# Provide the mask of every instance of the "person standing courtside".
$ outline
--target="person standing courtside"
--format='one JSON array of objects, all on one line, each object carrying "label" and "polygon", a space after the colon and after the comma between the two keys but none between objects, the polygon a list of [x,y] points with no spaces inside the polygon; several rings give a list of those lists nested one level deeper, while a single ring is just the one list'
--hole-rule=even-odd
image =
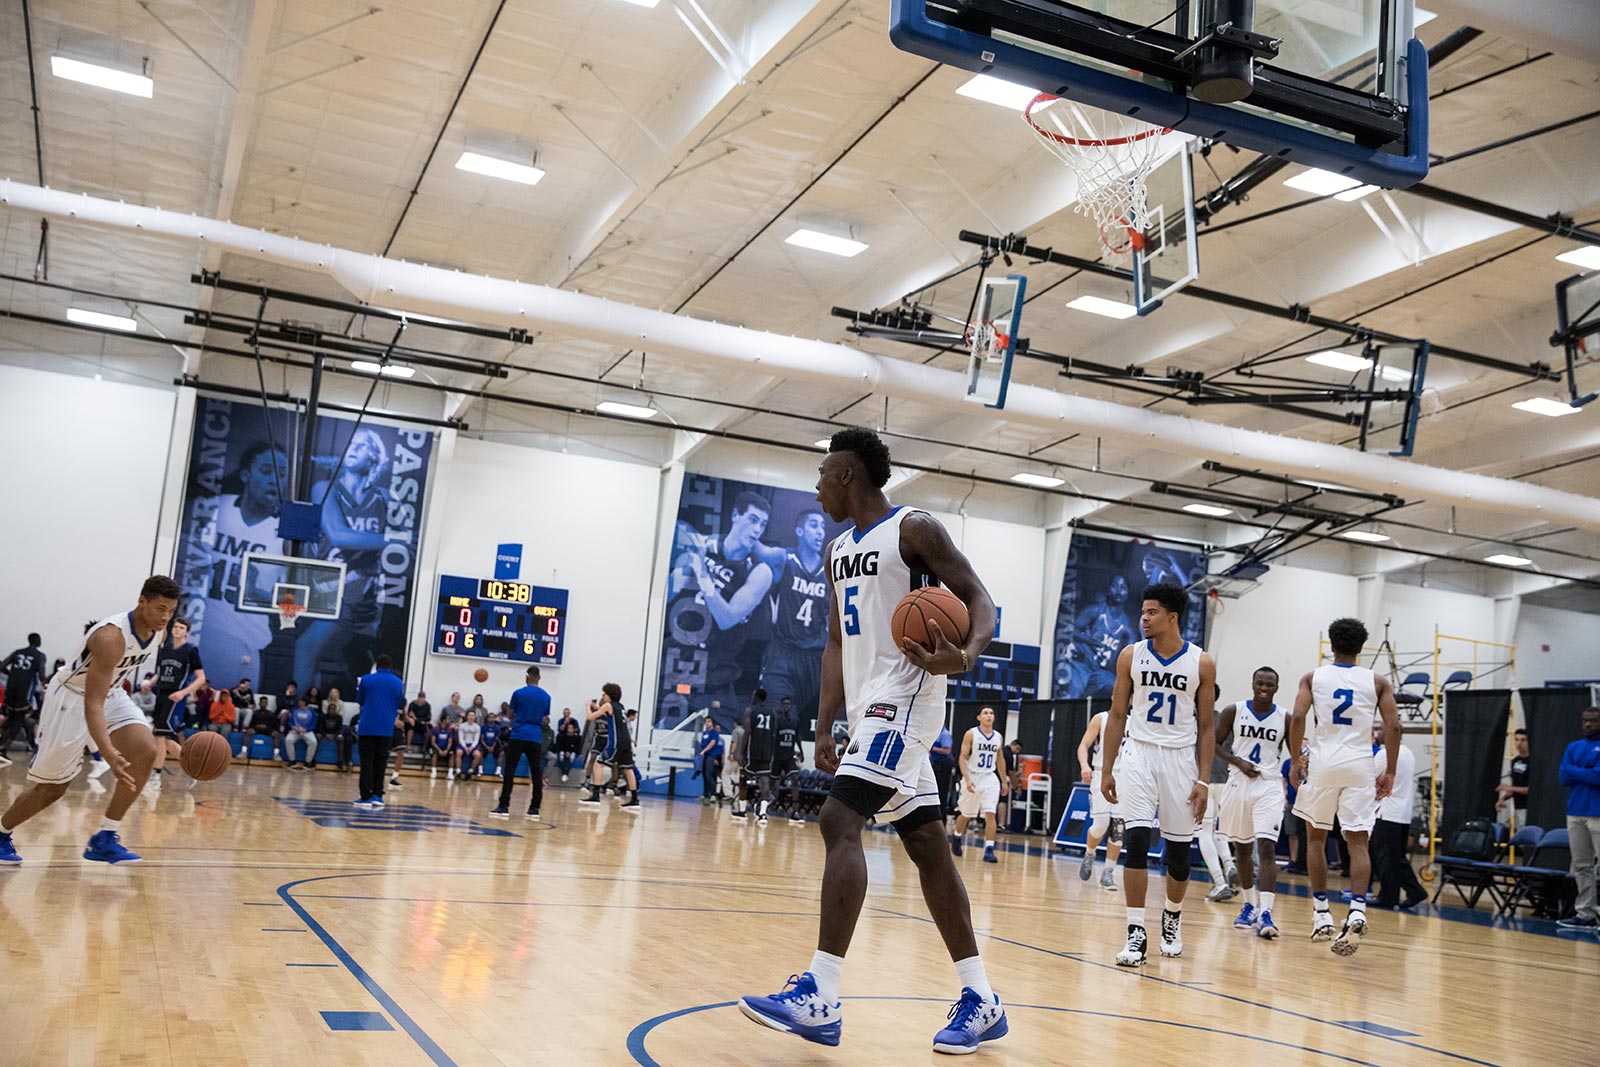
[{"label": "person standing courtside", "polygon": [[[1409,841],[1416,788],[1416,766],[1414,754],[1402,744],[1398,754],[1393,788],[1390,795],[1378,802],[1376,820],[1370,841],[1373,875],[1381,885],[1373,905],[1383,908],[1413,908],[1427,899],[1427,893],[1418,880],[1409,860]],[[1382,746],[1380,732],[1374,730],[1373,741],[1374,778],[1384,772],[1387,756]]]},{"label": "person standing courtside", "polygon": [[[1371,873],[1368,837],[1376,818],[1376,804],[1392,792],[1400,745],[1397,709],[1390,681],[1356,662],[1369,635],[1363,623],[1350,617],[1330,622],[1327,635],[1335,660],[1301,677],[1290,726],[1290,751],[1295,761],[1293,773],[1300,784],[1294,811],[1308,824],[1306,857],[1313,898],[1314,918],[1311,941],[1333,941],[1332,950],[1340,956],[1353,956],[1366,932],[1366,899]],[[1350,910],[1339,933],[1335,936],[1327,894],[1326,840],[1337,818],[1349,848]],[[1380,716],[1386,757],[1384,772],[1374,781],[1371,737]],[[1315,721],[1307,768],[1306,723],[1308,713]]]},{"label": "person standing courtside", "polygon": [[0,710],[0,768],[12,762],[4,756],[16,737],[28,738],[28,721],[33,714],[36,695],[43,690],[48,681],[46,673],[46,658],[40,647],[41,637],[36,633],[29,633],[27,645],[12,652],[0,665],[0,670],[6,674],[4,706]]},{"label": "person standing courtside", "polygon": [[1558,926],[1565,929],[1595,931],[1600,928],[1600,915],[1597,911],[1597,864],[1600,860],[1600,707],[1590,707],[1583,712],[1581,720],[1583,737],[1570,743],[1565,749],[1558,773],[1560,784],[1568,789],[1567,824],[1571,856],[1571,870],[1577,885],[1577,897],[1574,915],[1559,921]]},{"label": "person standing courtside", "polygon": [[[1181,914],[1189,879],[1189,845],[1205,812],[1214,745],[1215,664],[1210,655],[1184,638],[1180,624],[1189,599],[1181,586],[1158,583],[1142,591],[1141,626],[1146,639],[1123,649],[1118,655],[1111,710],[1104,730],[1102,791],[1111,804],[1120,804],[1125,824],[1125,866],[1124,887],[1128,927],[1127,945],[1114,957],[1117,966],[1138,967],[1145,963],[1148,939],[1145,926],[1148,856],[1156,828],[1167,842],[1166,902],[1161,916],[1160,953],[1172,958],[1182,955]],[[1124,778],[1120,784],[1115,771],[1120,766]]]},{"label": "person standing courtside", "polygon": [[[944,1027],[933,1038],[933,1051],[962,1055],[1008,1033],[1007,1013],[989,983],[973,931],[967,894],[948,847],[928,751],[943,725],[947,675],[966,671],[991,640],[998,615],[988,591],[943,526],[926,512],[891,506],[882,490],[890,475],[890,454],[875,432],[856,428],[835,433],[819,470],[816,497],[830,517],[853,526],[834,541],[828,553],[829,627],[822,657],[816,759],[818,769],[835,774],[819,820],[826,848],[817,947],[809,967],[777,995],[741,997],[740,1010],[754,1022],[822,1044],[838,1045],[842,1030],[841,982],[843,965],[866,895],[869,874],[860,836],[870,819],[892,824],[918,870],[922,894],[963,987]],[[970,633],[962,645],[954,644],[932,623],[932,650],[910,640],[896,644],[891,623],[897,603],[910,589],[939,582],[961,599],[970,614]],[[842,759],[833,745],[833,720],[844,709],[852,731]]]},{"label": "person standing courtside", "polygon": [[510,703],[513,720],[502,772],[502,786],[498,804],[489,814],[493,818],[508,819],[516,772],[523,756],[527,756],[532,793],[525,818],[533,821],[539,817],[543,791],[542,741],[549,726],[551,698],[549,693],[539,686],[541,672],[537,666],[529,666],[526,672],[526,684],[513,693]]},{"label": "person standing courtside", "polygon": [[198,648],[189,642],[190,623],[182,618],[172,620],[169,631],[154,658],[156,707],[153,732],[158,742],[156,759],[146,790],[149,794],[159,792],[165,763],[169,755],[176,755],[180,738],[178,733],[186,713],[186,701],[208,683]]},{"label": "person standing courtside", "polygon": [[360,797],[355,806],[362,809],[379,810],[383,808],[384,778],[398,714],[405,701],[403,681],[391,671],[392,661],[388,655],[378,655],[374,671],[358,679],[357,702],[360,708],[357,724],[357,742],[360,765],[359,786]]}]

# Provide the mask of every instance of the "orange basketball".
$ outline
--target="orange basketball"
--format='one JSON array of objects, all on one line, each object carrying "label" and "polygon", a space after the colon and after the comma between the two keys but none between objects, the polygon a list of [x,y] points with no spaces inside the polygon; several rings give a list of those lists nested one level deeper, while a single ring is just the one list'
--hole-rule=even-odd
[{"label": "orange basketball", "polygon": [[943,587],[929,587],[912,591],[900,600],[892,616],[892,633],[897,646],[907,637],[931,650],[935,646],[927,622],[935,622],[947,641],[957,645],[965,644],[970,631],[970,618],[967,608],[955,594]]},{"label": "orange basketball", "polygon": [[183,771],[198,781],[209,781],[220,777],[231,764],[232,754],[229,742],[220,734],[208,731],[195,734],[182,743],[180,762]]},{"label": "orange basketball", "polygon": [[474,679],[479,683],[487,682],[489,678],[489,673],[487,669],[480,667],[474,671]]}]

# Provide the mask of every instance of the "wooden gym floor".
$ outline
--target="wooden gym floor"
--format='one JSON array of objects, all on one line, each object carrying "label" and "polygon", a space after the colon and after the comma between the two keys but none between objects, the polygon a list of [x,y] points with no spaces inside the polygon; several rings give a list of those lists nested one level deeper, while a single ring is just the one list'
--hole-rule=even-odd
[{"label": "wooden gym floor", "polygon": [[[579,807],[571,788],[548,791],[541,823],[523,821],[528,787],[519,786],[510,823],[487,820],[496,787],[408,776],[385,813],[356,819],[353,775],[290,772],[259,765],[186,790],[175,776],[159,799],[138,801],[123,836],[146,862],[112,869],[79,858],[104,804],[79,781],[64,801],[17,832],[25,866],[0,872],[0,1064],[152,1064],[417,1064],[899,1065],[944,1061],[929,1048],[957,987],[909,866],[890,834],[867,835],[872,888],[846,969],[844,1043],[833,1050],[755,1026],[731,1005],[739,994],[772,992],[811,959],[822,848],[815,825],[736,826],[725,811],[648,797],[642,814]],[[1207,1064],[1556,1067],[1600,1064],[1589,1014],[1600,1000],[1600,939],[1554,933],[1550,923],[1485,926],[1486,912],[1373,913],[1371,937],[1348,961],[1304,940],[1311,914],[1302,879],[1290,879],[1277,913],[1285,938],[1266,944],[1230,927],[1237,907],[1189,898],[1182,960],[1153,960],[1139,973],[1110,965],[1124,935],[1123,899],[1077,879],[1077,864],[1012,840],[999,865],[984,865],[972,849],[961,862],[991,980],[1008,1004],[1011,1035],[979,1050],[977,1063],[1021,1065],[1146,1062]],[[0,772],[0,805],[25,787],[22,761]]]}]

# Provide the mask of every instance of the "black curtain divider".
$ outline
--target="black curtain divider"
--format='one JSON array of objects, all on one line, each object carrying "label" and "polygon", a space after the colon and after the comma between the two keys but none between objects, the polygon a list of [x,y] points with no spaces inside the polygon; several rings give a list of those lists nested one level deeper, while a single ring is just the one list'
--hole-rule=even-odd
[{"label": "black curtain divider", "polygon": [[1504,755],[1511,696],[1510,689],[1455,690],[1444,695],[1443,721],[1444,743],[1443,794],[1438,839],[1442,851],[1447,851],[1454,832],[1472,818],[1495,818],[1494,808]]},{"label": "black curtain divider", "polygon": [[984,700],[972,701],[952,701],[951,729],[952,737],[952,759],[958,759],[963,738],[968,730],[976,726],[978,721],[978,712],[984,707],[992,707],[995,712],[995,729],[1006,735],[1008,742],[1011,736],[1007,732],[1010,712],[1003,699],[995,701]]},{"label": "black curtain divider", "polygon": [[1109,708],[1109,698],[1074,698],[1053,701],[1052,750],[1053,755],[1051,764],[1052,786],[1051,806],[1053,822],[1059,821],[1074,784],[1080,780],[1080,770],[1076,754],[1078,744],[1093,712]]},{"label": "black curtain divider", "polygon": [[1022,754],[1044,756],[1047,773],[1055,774],[1051,768],[1054,760],[1058,758],[1052,743],[1052,730],[1054,702],[1045,700],[1020,701],[1016,713],[1014,739],[1022,741]]},{"label": "black curtain divider", "polygon": [[1581,714],[1591,703],[1587,688],[1540,688],[1519,690],[1530,747],[1527,822],[1547,830],[1566,827],[1566,790],[1559,782],[1559,766],[1566,746],[1581,736]]}]

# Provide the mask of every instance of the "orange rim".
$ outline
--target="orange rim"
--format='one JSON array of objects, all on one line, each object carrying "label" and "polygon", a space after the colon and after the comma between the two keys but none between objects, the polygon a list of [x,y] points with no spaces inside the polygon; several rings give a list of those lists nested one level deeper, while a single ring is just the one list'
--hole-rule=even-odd
[{"label": "orange rim", "polygon": [[1142,132],[1123,137],[1103,139],[1082,139],[1074,138],[1042,128],[1032,117],[1032,111],[1037,106],[1057,100],[1061,97],[1047,93],[1039,93],[1029,102],[1024,111],[1024,119],[1038,135],[1060,144],[1078,147],[1100,147],[1117,146],[1135,143],[1147,138],[1171,132],[1171,128],[1160,128],[1154,127]]}]

